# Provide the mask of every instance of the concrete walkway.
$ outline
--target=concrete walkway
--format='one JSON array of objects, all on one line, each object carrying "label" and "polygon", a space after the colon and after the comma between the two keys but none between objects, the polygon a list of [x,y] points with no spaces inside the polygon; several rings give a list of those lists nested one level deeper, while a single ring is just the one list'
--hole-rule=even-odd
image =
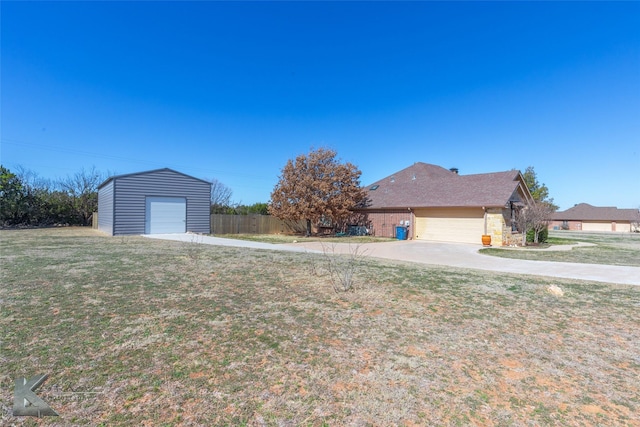
[{"label": "concrete walkway", "polygon": [[198,244],[216,245],[221,246],[240,247],[256,249],[275,250],[294,252],[316,252],[315,250],[297,246],[280,245],[267,243],[225,238],[223,238],[187,233],[181,234],[157,234],[143,235],[141,237],[164,240],[170,240]]},{"label": "concrete walkway", "polygon": [[482,247],[478,245],[415,241],[398,241],[360,244],[313,242],[303,242],[292,244],[272,244],[189,234],[165,234],[161,235],[145,235],[144,237],[197,243],[284,251],[322,253],[326,250],[335,253],[350,253],[357,248],[359,254],[363,254],[370,257],[403,261],[434,265],[439,265],[499,272],[553,277],[632,285],[640,285],[640,267],[614,266],[609,265],[520,260],[481,255],[478,251]]}]

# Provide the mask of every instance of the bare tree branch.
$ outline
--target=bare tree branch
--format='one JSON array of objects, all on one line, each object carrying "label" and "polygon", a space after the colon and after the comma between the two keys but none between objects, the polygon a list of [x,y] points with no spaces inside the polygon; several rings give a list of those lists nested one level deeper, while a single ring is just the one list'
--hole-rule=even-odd
[{"label": "bare tree branch", "polygon": [[89,170],[83,169],[79,172],[60,181],[59,186],[69,197],[69,203],[74,214],[82,225],[88,225],[93,212],[97,210],[98,198],[97,189],[100,184],[106,178],[93,167]]},{"label": "bare tree branch", "polygon": [[520,211],[517,220],[518,224],[518,228],[523,230],[523,244],[526,244],[526,235],[527,231],[532,230],[534,231],[534,242],[535,244],[539,243],[539,234],[542,230],[546,229],[551,221],[552,215],[556,209],[554,205],[544,202],[534,202],[528,204],[525,208]]},{"label": "bare tree branch", "polygon": [[231,206],[232,190],[220,181],[216,179],[212,179],[208,181],[212,183],[211,190],[211,213],[222,213]]}]

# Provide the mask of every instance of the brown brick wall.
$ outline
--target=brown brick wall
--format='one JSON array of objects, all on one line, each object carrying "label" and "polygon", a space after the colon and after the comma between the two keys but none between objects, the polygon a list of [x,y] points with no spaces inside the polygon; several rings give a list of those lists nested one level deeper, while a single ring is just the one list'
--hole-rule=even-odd
[{"label": "brown brick wall", "polygon": [[401,221],[403,222],[410,221],[410,226],[408,235],[411,239],[413,235],[413,213],[408,210],[399,210],[395,211],[379,211],[367,212],[366,217],[367,225],[373,235],[380,237],[396,237],[396,226],[401,225]]},{"label": "brown brick wall", "polygon": [[[569,230],[579,231],[582,230],[582,222],[580,221],[567,221],[568,227],[569,225]],[[553,221],[548,225],[548,230],[563,230],[563,221]]]}]

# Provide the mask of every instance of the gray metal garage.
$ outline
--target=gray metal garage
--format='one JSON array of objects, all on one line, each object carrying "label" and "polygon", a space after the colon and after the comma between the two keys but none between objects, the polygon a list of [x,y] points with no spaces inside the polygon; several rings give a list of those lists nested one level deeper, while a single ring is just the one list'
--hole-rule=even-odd
[{"label": "gray metal garage", "polygon": [[155,234],[192,232],[199,233],[210,233],[210,203],[211,183],[167,168],[143,172],[112,176],[98,187],[98,229],[109,235]]}]

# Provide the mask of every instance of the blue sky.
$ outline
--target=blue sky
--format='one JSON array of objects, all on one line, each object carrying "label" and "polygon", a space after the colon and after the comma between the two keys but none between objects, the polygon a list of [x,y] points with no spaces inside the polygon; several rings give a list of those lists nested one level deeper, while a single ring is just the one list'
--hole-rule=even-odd
[{"label": "blue sky", "polygon": [[232,189],[235,203],[267,202],[285,161],[319,146],[337,150],[340,160],[354,162],[362,172],[362,183],[366,185],[419,161],[459,169],[462,175],[532,167],[562,210],[581,202],[626,208],[640,207],[640,2],[257,2],[1,2],[1,162],[6,168],[27,167],[43,178],[62,178],[84,168],[119,174],[168,167],[202,178],[215,178]]}]

